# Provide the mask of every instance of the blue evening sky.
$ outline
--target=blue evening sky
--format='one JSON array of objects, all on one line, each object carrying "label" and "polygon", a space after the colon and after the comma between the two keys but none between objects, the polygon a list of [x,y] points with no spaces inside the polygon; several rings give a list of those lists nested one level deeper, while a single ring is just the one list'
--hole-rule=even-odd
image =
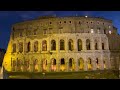
[{"label": "blue evening sky", "polygon": [[60,17],[61,16],[75,16],[77,14],[79,16],[86,16],[86,14],[89,18],[89,16],[102,17],[103,17],[107,19],[109,19],[113,21],[113,25],[118,28],[118,32],[120,35],[120,11],[0,11],[0,48],[7,49],[7,45],[9,40],[10,34],[10,32],[12,24],[16,24],[15,23],[27,20],[30,20],[36,18],[40,16],[49,15],[55,15]]}]

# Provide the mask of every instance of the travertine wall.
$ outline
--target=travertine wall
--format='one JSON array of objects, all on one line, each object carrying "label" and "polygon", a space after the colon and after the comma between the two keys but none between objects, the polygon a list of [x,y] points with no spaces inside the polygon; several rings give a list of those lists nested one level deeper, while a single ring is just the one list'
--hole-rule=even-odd
[{"label": "travertine wall", "polygon": [[[11,37],[8,45],[8,49],[5,57],[4,58],[4,64],[7,70],[12,71],[18,71],[18,66],[20,66],[16,64],[14,65],[13,61],[18,64],[18,60],[22,62],[22,63],[20,67],[20,71],[25,71],[25,60],[29,61],[28,68],[27,66],[28,71],[40,71],[38,72],[44,71],[44,70],[49,72],[49,71],[53,70],[54,71],[68,71],[73,70],[71,71],[87,70],[91,70],[102,69],[100,70],[107,69],[111,69],[111,63],[109,45],[109,40],[107,35],[105,34],[115,34],[117,33],[112,24],[112,21],[103,19],[101,18],[95,18],[87,17],[89,18],[83,17],[62,17],[56,18],[58,17],[55,17],[51,18],[40,18],[35,20],[29,21],[24,22],[13,25],[11,33]],[[42,51],[42,43],[43,39],[47,41],[47,49],[46,51]],[[55,39],[56,45],[56,50],[51,50],[51,41]],[[69,45],[68,43],[70,39],[73,40],[73,51],[69,51]],[[63,39],[65,44],[64,43],[65,50],[60,50],[60,40]],[[82,43],[82,50],[78,51],[78,39],[81,39]],[[34,50],[34,42],[38,40],[38,50],[36,53]],[[86,45],[87,45],[86,40],[89,39],[90,41],[90,50],[87,50]],[[19,47],[19,43],[23,42],[21,43],[23,43],[23,50],[24,51],[20,52]],[[27,52],[27,43],[29,42],[31,43],[30,48],[30,52]],[[16,44],[16,50],[14,53],[13,50],[13,44]],[[65,64],[61,66],[61,62],[64,57]],[[54,66],[52,63],[53,58],[54,59],[56,60],[56,64]],[[97,42],[97,49],[95,49],[95,45]],[[34,62],[36,59],[38,63],[34,64]],[[72,67],[69,65],[71,65],[70,60],[72,60]],[[47,64],[42,63],[45,61],[45,63],[47,59]],[[102,43],[104,43],[104,50],[102,44]],[[84,61],[80,64],[79,61]],[[8,57],[9,55],[9,59],[7,59]]]}]

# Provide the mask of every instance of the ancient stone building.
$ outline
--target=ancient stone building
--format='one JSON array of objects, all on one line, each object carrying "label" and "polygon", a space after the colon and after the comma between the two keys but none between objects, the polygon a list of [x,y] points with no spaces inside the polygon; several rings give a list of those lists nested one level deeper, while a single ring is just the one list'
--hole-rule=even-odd
[{"label": "ancient stone building", "polygon": [[[120,45],[120,41],[120,37],[117,33],[117,31],[114,27],[111,20],[107,20],[103,18],[93,17],[83,17],[79,16],[73,17],[51,17],[47,16],[45,17],[40,17],[34,20],[17,23],[12,26],[11,35],[8,45],[7,51],[4,58],[3,66],[4,66],[6,70],[10,71],[35,72],[53,72],[51,71],[58,72],[62,71],[66,72],[73,71],[77,71],[100,70],[111,69],[115,66],[112,63],[114,62],[114,58],[116,58],[120,59]],[[115,37],[117,38],[113,40],[114,36]],[[116,48],[116,51],[113,49]]]}]

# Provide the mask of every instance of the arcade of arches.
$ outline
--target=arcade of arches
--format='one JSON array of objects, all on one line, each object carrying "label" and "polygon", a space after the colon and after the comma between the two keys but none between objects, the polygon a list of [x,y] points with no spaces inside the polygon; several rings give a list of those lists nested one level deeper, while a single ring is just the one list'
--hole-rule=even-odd
[{"label": "arcade of arches", "polygon": [[65,58],[61,58],[60,60],[55,60],[57,59],[53,58],[49,61],[51,62],[47,61],[49,60],[43,59],[40,61],[38,59],[32,60],[34,61],[27,60],[23,61],[19,59],[15,60],[12,60],[12,71],[23,71],[28,72],[26,71],[31,72],[53,72],[51,71],[55,72],[64,71],[62,72],[67,71],[80,71],[84,70],[82,71],[93,70],[101,70],[108,69],[109,67],[108,62],[105,62],[108,60],[101,60],[98,58],[97,58],[94,60],[90,58],[87,58],[85,61],[83,58],[79,58],[77,61],[73,58],[69,58],[67,61]]}]

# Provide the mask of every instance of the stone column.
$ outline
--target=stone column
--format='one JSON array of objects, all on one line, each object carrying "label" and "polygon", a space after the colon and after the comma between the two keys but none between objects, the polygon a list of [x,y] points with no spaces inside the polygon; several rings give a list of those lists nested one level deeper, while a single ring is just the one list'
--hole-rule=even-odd
[{"label": "stone column", "polygon": [[103,61],[104,63],[103,55],[101,55],[100,64],[100,69],[103,70],[104,70],[104,65]]},{"label": "stone column", "polygon": [[86,39],[83,39],[83,43],[82,41],[83,45],[82,43],[82,49],[85,50],[86,50]]},{"label": "stone column", "polygon": [[86,56],[84,59],[84,71],[87,71],[88,70],[87,61]]},{"label": "stone column", "polygon": [[31,41],[31,43],[30,52],[34,52],[34,41]]},{"label": "stone column", "polygon": [[26,49],[25,44],[26,46],[25,38],[23,41],[23,54],[27,53],[26,52]]},{"label": "stone column", "polygon": [[67,62],[69,61],[65,62],[65,65],[66,67],[65,66],[66,72],[69,72],[69,62]]},{"label": "stone column", "polygon": [[47,66],[47,71],[50,72],[51,70],[51,63],[48,63]]},{"label": "stone column", "polygon": [[113,57],[110,58],[111,68],[114,69],[115,69],[115,65],[113,64],[115,64],[114,59]]},{"label": "stone column", "polygon": [[91,50],[95,50],[95,43],[93,38],[92,38],[90,43],[91,47],[90,45]]},{"label": "stone column", "polygon": [[17,39],[16,47],[16,51],[18,54],[19,50],[19,41]]},{"label": "stone column", "polygon": [[77,39],[75,39],[77,38],[73,39],[73,43],[74,47],[73,45],[74,51],[75,52],[79,51],[78,50],[77,47],[78,43],[77,45]]},{"label": "stone column", "polygon": [[56,65],[56,71],[59,72],[60,72],[60,60],[59,59],[55,61],[57,62]]},{"label": "stone column", "polygon": [[30,72],[33,72],[34,70],[34,66],[33,61],[34,60],[30,59]]},{"label": "stone column", "polygon": [[60,52],[60,39],[58,37],[56,40],[56,51],[59,52]]},{"label": "stone column", "polygon": [[78,59],[76,59],[75,66],[75,71],[78,71],[79,69],[78,63]]},{"label": "stone column", "polygon": [[105,47],[106,45],[105,49],[108,50],[109,50],[109,45],[108,38],[105,43]]},{"label": "stone column", "polygon": [[120,64],[119,66],[120,58],[118,57],[116,57],[116,67],[118,71],[120,66]]},{"label": "stone column", "polygon": [[40,48],[41,44],[39,39],[38,41],[38,52],[42,51],[41,50],[41,46]]},{"label": "stone column", "polygon": [[38,59],[38,72],[42,71],[39,69],[41,69],[40,66],[40,61]]},{"label": "stone column", "polygon": [[108,56],[107,61],[108,70],[109,69],[111,69],[110,57],[111,56]]},{"label": "stone column", "polygon": [[40,61],[40,72],[43,72],[43,61]]},{"label": "stone column", "polygon": [[[47,51],[51,51],[51,38],[50,40],[51,36],[47,41]],[[42,45],[42,44],[41,43],[41,45]]]},{"label": "stone column", "polygon": [[98,49],[101,50],[102,50],[102,41],[100,36],[98,44]]},{"label": "stone column", "polygon": [[96,70],[96,60],[94,59],[93,58],[92,63],[93,69],[91,70]]},{"label": "stone column", "polygon": [[68,46],[68,38],[66,36],[65,45],[65,51],[68,52],[69,51]]}]

